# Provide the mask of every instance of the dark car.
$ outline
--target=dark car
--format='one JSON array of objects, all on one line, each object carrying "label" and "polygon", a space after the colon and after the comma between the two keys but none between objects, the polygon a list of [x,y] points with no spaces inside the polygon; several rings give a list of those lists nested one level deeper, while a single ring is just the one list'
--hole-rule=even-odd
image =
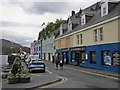
[{"label": "dark car", "polygon": [[31,59],[29,63],[28,62],[28,67],[29,71],[37,71],[35,70],[40,71],[46,72],[45,71],[45,65],[44,60],[40,59]]}]

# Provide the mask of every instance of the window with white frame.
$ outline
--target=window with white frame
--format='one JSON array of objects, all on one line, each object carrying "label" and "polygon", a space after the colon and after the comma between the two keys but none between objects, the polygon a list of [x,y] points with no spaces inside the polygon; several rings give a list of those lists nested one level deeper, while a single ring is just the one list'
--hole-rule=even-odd
[{"label": "window with white frame", "polygon": [[101,15],[102,17],[108,14],[108,2],[104,2],[101,6]]},{"label": "window with white frame", "polygon": [[101,28],[103,27],[99,28],[100,37],[100,41],[103,41],[103,28]]},{"label": "window with white frame", "polygon": [[81,33],[80,36],[80,44],[83,44],[83,37]]},{"label": "window with white frame", "polygon": [[99,28],[94,30],[94,42],[103,41],[104,37],[103,39],[103,27]]},{"label": "window with white frame", "polygon": [[104,7],[103,10],[103,15],[107,14],[106,13],[106,7]]},{"label": "window with white frame", "polygon": [[81,25],[83,25],[87,22],[85,22],[86,20],[85,19],[85,15],[82,15],[81,20]]},{"label": "window with white frame", "polygon": [[77,45],[79,45],[79,35],[76,36],[77,41]]},{"label": "window with white frame", "polygon": [[68,44],[68,40],[66,36],[66,48]]},{"label": "window with white frame", "polygon": [[67,45],[69,48],[70,44],[70,37],[68,37],[68,45]]},{"label": "window with white frame", "polygon": [[97,42],[98,40],[98,33],[96,28],[94,31],[94,41]]},{"label": "window with white frame", "polygon": [[61,40],[59,40],[59,45],[61,48]]},{"label": "window with white frame", "polygon": [[72,23],[70,19],[69,18],[68,27],[68,31],[71,31],[72,29]]}]

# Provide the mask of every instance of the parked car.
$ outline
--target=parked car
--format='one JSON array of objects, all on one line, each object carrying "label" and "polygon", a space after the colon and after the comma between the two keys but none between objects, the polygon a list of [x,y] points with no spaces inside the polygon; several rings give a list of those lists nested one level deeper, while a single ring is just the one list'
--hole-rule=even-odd
[{"label": "parked car", "polygon": [[41,71],[45,72],[45,65],[44,60],[40,59],[34,59],[32,58],[28,64],[28,67],[29,71],[33,71],[38,70],[36,71]]}]

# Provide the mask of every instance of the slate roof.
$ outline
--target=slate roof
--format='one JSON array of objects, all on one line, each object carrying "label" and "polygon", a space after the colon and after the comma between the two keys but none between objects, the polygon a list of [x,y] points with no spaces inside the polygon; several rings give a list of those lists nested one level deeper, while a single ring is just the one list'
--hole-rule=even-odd
[{"label": "slate roof", "polygon": [[[77,28],[75,28],[71,31],[67,32],[62,35],[58,36],[57,38],[64,36],[73,32],[75,32],[79,30],[83,29],[96,24],[104,21],[112,18],[120,15],[120,2],[115,5],[116,6],[111,6],[111,9],[109,13],[108,14],[108,15],[101,17],[101,4],[102,3],[98,2],[93,5],[83,10],[84,12],[89,14],[93,14],[93,16],[86,24],[82,26],[80,22],[80,24],[75,27]],[[76,15],[77,15],[80,13],[78,12]],[[112,2],[111,4],[113,4]]]},{"label": "slate roof", "polygon": [[67,23],[63,23],[62,25],[63,29],[68,29],[68,24]]}]

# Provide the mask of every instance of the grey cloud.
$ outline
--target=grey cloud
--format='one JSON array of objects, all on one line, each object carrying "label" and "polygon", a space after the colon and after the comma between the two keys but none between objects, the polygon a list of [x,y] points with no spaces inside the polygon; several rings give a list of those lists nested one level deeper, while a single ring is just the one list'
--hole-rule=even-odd
[{"label": "grey cloud", "polygon": [[[58,13],[56,14],[65,13],[69,8],[69,4],[66,2],[32,2],[34,3],[28,2],[30,3],[21,3],[21,7],[24,8],[22,9],[29,13],[30,13],[34,14],[32,13],[38,14],[51,13]],[[30,6],[27,4],[32,4]]]},{"label": "grey cloud", "polygon": [[9,31],[4,31],[3,29],[2,34],[2,38],[12,41],[21,45],[28,46],[30,46],[30,44],[32,41],[30,40],[34,40],[34,38],[25,36],[22,36],[17,33],[17,35],[15,32]]},{"label": "grey cloud", "polygon": [[62,14],[67,13],[72,11],[73,10],[78,10],[79,11],[81,7],[82,9],[85,8],[87,6],[92,5],[90,4],[94,2],[89,3],[91,2],[23,2],[21,3],[20,4],[20,5],[25,12],[32,14],[43,14],[47,13]]},{"label": "grey cloud", "polygon": [[25,27],[40,27],[40,25],[28,24],[19,23],[15,22],[4,21],[0,21],[0,26],[3,27],[22,27],[20,26]]}]

